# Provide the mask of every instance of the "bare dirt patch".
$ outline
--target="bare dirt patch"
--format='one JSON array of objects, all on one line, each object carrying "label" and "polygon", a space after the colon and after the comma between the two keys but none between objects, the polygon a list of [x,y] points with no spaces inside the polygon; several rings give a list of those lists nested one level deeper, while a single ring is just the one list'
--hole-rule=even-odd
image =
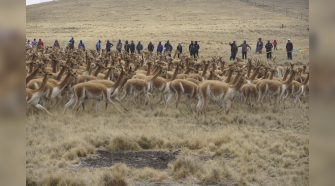
[{"label": "bare dirt patch", "polygon": [[114,152],[110,152],[102,150],[98,150],[96,154],[93,156],[81,159],[81,167],[91,167],[95,168],[106,167],[110,167],[118,163],[123,163],[131,167],[139,168],[150,167],[156,169],[166,169],[169,162],[175,159],[178,152],[154,151],[142,151]]}]

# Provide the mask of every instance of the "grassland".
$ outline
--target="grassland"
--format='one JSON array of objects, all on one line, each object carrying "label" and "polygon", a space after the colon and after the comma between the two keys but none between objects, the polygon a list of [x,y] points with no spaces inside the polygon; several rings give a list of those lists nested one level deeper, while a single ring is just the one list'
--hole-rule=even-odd
[{"label": "grassland", "polygon": [[[226,115],[216,111],[217,107],[213,105],[207,117],[199,116],[187,110],[185,105],[178,109],[170,108],[166,111],[161,105],[145,106],[135,106],[131,103],[127,103],[130,112],[122,114],[111,108],[100,113],[95,113],[93,108],[85,112],[61,114],[60,108],[51,109],[55,116],[45,116],[41,114],[36,114],[28,116],[27,131],[27,177],[35,182],[68,179],[72,182],[82,182],[88,185],[97,185],[103,174],[108,174],[112,177],[124,180],[129,184],[160,182],[173,184],[195,184],[262,185],[308,185],[308,160],[309,156],[308,139],[309,128],[308,107],[306,103],[299,109],[293,104],[286,102],[284,106],[276,108],[270,105],[256,106],[253,110],[243,104],[236,104],[230,114]],[[94,154],[97,150],[116,151],[140,151],[145,150],[180,151],[175,160],[169,163],[169,168],[162,170],[156,170],[148,168],[140,169],[134,168],[124,165],[117,165],[110,168],[92,168],[80,167],[80,158]],[[118,171],[113,169],[122,169],[120,176]]]},{"label": "grassland", "polygon": [[[218,107],[211,105],[206,117],[190,112],[183,103],[178,110],[172,107],[165,110],[163,106],[154,104],[150,106],[138,105],[127,101],[124,105],[130,110],[126,113],[120,113],[112,108],[96,113],[93,108],[87,108],[87,111],[76,113],[70,112],[62,113],[62,105],[49,108],[53,116],[34,113],[29,113],[26,126],[27,162],[26,160],[27,185],[109,185],[234,185],[308,185],[309,147],[309,130],[308,103],[299,106],[288,101],[278,107],[266,104],[250,108],[244,104],[236,103],[228,115],[217,111]],[[279,40],[279,49],[275,54],[280,62],[286,62],[283,43],[290,37],[298,49],[308,48],[308,21],[286,16],[279,12],[273,12],[265,8],[238,1],[229,0],[225,1],[213,0],[209,1],[191,0],[155,1],[151,0],[137,1],[124,1],[60,0],[55,2],[27,7],[27,38],[42,38],[50,45],[54,39],[59,39],[64,46],[69,37],[74,36],[76,40],[83,39],[88,47],[93,47],[97,38],[108,38],[115,42],[117,39],[140,40],[145,43],[149,41],[169,40],[174,44],[181,42],[185,44],[192,40],[199,40],[201,44],[201,55],[206,56],[219,55],[228,58],[229,47],[226,43],[233,40],[241,41],[247,39],[253,46],[258,37]],[[121,163],[107,168],[93,168],[81,166],[81,160],[95,154],[99,149],[111,152],[124,151],[151,151],[178,152],[176,159],[170,162],[167,169],[135,168]],[[308,50],[295,53],[295,61],[308,62]],[[303,9],[307,2],[299,2],[286,5]],[[285,24],[285,28],[280,28],[281,24]],[[285,1],[280,6],[285,6]]]}]

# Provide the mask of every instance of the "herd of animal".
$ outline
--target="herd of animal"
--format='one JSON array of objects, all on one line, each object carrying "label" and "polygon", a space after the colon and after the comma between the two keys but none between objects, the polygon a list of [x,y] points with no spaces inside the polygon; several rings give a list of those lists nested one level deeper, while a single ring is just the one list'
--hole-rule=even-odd
[{"label": "herd of animal", "polygon": [[[104,103],[105,107],[111,104],[120,112],[128,110],[124,107],[125,101],[134,104],[160,104],[168,108],[174,100],[177,108],[181,100],[190,108],[199,113],[205,113],[209,103],[215,103],[227,114],[234,102],[240,102],[250,105],[267,103],[277,105],[288,99],[298,104],[302,103],[302,99],[307,98],[309,91],[309,67],[305,64],[295,65],[291,63],[286,65],[276,63],[274,59],[270,64],[255,58],[250,59],[246,62],[241,61],[230,64],[226,63],[220,56],[205,60],[196,59],[185,56],[176,58],[165,55],[159,55],[146,52],[142,54],[130,54],[113,51],[107,53],[103,50],[100,55],[94,50],[82,50],[56,49],[47,47],[41,50],[31,49],[26,49],[26,98],[28,111],[41,110],[50,115],[50,110],[56,105],[61,105],[65,112],[70,109],[77,111],[82,108],[84,110],[89,100],[96,104],[96,110],[100,108],[100,103]],[[196,106],[192,106],[194,102]]]}]

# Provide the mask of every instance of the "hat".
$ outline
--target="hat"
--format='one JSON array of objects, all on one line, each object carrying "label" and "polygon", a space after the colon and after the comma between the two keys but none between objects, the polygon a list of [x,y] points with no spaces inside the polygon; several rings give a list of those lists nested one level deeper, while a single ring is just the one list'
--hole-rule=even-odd
[{"label": "hat", "polygon": [[288,39],[288,41],[291,41],[291,39]]}]

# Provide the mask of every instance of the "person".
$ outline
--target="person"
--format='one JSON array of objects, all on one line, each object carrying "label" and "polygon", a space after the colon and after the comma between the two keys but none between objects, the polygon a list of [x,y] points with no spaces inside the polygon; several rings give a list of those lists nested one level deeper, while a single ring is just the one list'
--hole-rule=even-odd
[{"label": "person", "polygon": [[262,53],[263,47],[263,43],[262,38],[259,38],[257,43],[256,46],[256,53]]},{"label": "person", "polygon": [[195,48],[195,56],[198,57],[199,56],[199,52],[200,46],[196,40],[194,44]]},{"label": "person", "polygon": [[288,41],[286,45],[286,48],[288,60],[292,60],[293,46],[293,44],[289,38]]},{"label": "person", "polygon": [[121,53],[122,49],[122,43],[120,39],[117,44],[116,48],[119,53]]},{"label": "person", "polygon": [[106,45],[106,52],[111,52],[111,49],[113,45],[109,40],[107,40]]},{"label": "person", "polygon": [[154,50],[154,46],[151,41],[150,43],[149,41],[148,48],[148,50],[151,54]]},{"label": "person", "polygon": [[129,44],[127,39],[125,42],[124,49],[128,54],[129,52]]},{"label": "person", "polygon": [[162,54],[163,50],[163,46],[160,40],[159,43],[157,47],[157,54]]},{"label": "person", "polygon": [[81,39],[78,45],[78,49],[80,49],[85,50],[85,46],[82,40]]},{"label": "person", "polygon": [[136,47],[137,53],[140,54],[141,54],[142,49],[143,51],[143,46],[140,41],[139,41]]},{"label": "person", "polygon": [[273,45],[270,41],[269,39],[266,45],[265,45],[267,57],[268,60],[272,59],[272,51]]},{"label": "person", "polygon": [[34,38],[32,42],[32,46],[33,48],[37,48],[38,41],[37,43],[36,38]]},{"label": "person", "polygon": [[131,43],[129,47],[131,53],[132,55],[135,51],[135,46],[134,41],[131,41]]},{"label": "person", "polygon": [[31,49],[32,48],[32,44],[31,44],[30,40],[27,40],[26,47],[27,49]]},{"label": "person", "polygon": [[101,48],[101,40],[97,40],[99,41],[96,43],[96,50],[98,54],[100,54]]},{"label": "person", "polygon": [[53,43],[53,48],[56,49],[60,49],[60,45],[58,41],[59,40],[55,40],[54,45]]},{"label": "person", "polygon": [[169,55],[170,55],[173,49],[172,45],[170,43],[168,39],[164,46],[165,50],[165,52]]},{"label": "person", "polygon": [[182,53],[182,46],[180,42],[177,47],[178,57],[179,59],[180,57],[180,56]]},{"label": "person", "polygon": [[277,42],[278,41],[274,40],[273,43],[274,50],[278,50],[277,47]]},{"label": "person", "polygon": [[233,41],[233,43],[229,43],[229,44],[231,47],[231,52],[230,61],[232,61],[233,59],[233,62],[236,58],[237,52],[238,52],[238,48],[236,44],[236,41]]},{"label": "person", "polygon": [[190,56],[195,58],[195,46],[193,41],[192,40],[189,46],[189,50]]},{"label": "person", "polygon": [[37,45],[38,50],[39,49],[44,49],[44,43],[40,38]]},{"label": "person", "polygon": [[237,46],[242,48],[242,59],[247,59],[247,57],[248,47],[251,51],[251,49],[250,45],[247,44],[246,40],[244,40],[243,44],[242,44],[239,46]]},{"label": "person", "polygon": [[74,47],[75,41],[73,37],[72,36],[69,42],[69,49],[74,49]]}]

